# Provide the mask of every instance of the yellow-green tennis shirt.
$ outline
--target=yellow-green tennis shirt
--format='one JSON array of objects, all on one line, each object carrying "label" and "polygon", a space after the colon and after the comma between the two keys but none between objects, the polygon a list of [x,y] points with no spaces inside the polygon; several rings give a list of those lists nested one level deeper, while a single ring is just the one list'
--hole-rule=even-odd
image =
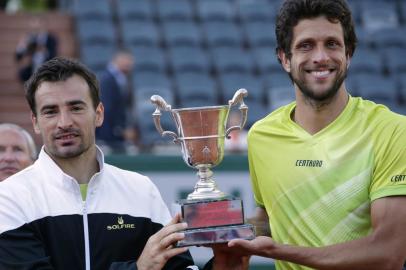
[{"label": "yellow-green tennis shirt", "polygon": [[[338,118],[318,133],[311,135],[290,119],[296,104],[292,103],[275,111],[255,124],[251,129],[248,136],[248,152],[251,178],[255,199],[258,205],[265,207],[268,214],[273,237],[277,242],[287,244],[318,247],[359,238],[371,232],[370,207],[371,201],[385,196],[406,195],[406,117],[393,113],[383,106],[358,98],[350,97],[348,104]],[[284,262],[276,261],[277,269],[310,269],[305,267]]]}]

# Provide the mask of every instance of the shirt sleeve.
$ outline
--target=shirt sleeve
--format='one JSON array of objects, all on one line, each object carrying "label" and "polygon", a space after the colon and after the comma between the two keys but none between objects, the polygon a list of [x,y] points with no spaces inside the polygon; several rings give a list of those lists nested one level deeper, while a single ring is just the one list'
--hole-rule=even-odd
[{"label": "shirt sleeve", "polygon": [[256,176],[255,165],[255,159],[253,147],[251,140],[251,137],[249,132],[248,139],[248,154],[249,170],[251,183],[255,201],[257,205],[264,208],[263,198],[262,197],[258,183],[258,180]]},{"label": "shirt sleeve", "polygon": [[[20,190],[16,191],[7,187],[11,181],[19,181],[14,179],[1,182],[0,187],[0,269],[36,269],[47,270],[54,269],[51,264],[51,260],[42,242],[41,235],[34,223],[28,223],[26,219],[27,213],[24,211],[28,208],[31,201],[29,197],[29,190],[24,191]],[[24,198],[20,204],[16,203],[16,198]]]},{"label": "shirt sleeve", "polygon": [[400,123],[396,124],[392,127],[385,128],[379,136],[375,151],[375,164],[370,191],[370,197],[371,201],[384,197],[393,196],[406,195],[406,121],[401,121]]}]

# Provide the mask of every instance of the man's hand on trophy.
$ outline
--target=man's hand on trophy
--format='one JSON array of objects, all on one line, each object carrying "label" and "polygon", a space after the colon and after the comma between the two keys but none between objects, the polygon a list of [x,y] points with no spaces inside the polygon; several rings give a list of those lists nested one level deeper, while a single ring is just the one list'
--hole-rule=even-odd
[{"label": "man's hand on trophy", "polygon": [[166,262],[171,258],[188,250],[188,247],[176,248],[175,246],[176,242],[184,239],[184,233],[178,232],[187,228],[187,223],[178,223],[182,220],[180,214],[177,214],[171,221],[159,231],[150,237],[147,242],[144,248],[142,253],[137,261],[137,269],[142,270],[158,270],[162,269]]},{"label": "man's hand on trophy", "polygon": [[229,250],[227,252],[232,253],[236,256],[238,255],[241,256],[248,256],[255,255],[265,257],[274,258],[273,253],[276,247],[275,243],[271,237],[263,236],[259,236],[252,240],[236,239],[231,240],[227,245]]}]

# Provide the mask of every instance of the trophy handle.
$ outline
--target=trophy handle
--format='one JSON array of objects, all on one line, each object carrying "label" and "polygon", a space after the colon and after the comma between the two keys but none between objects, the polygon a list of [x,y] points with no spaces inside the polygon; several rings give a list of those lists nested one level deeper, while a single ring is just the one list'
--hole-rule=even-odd
[{"label": "trophy handle", "polygon": [[248,92],[247,90],[242,88],[242,89],[237,90],[232,99],[228,102],[230,107],[235,105],[240,104],[239,109],[241,111],[242,117],[241,121],[239,126],[233,126],[228,128],[225,135],[227,139],[231,139],[230,138],[229,134],[234,130],[242,130],[246,123],[247,119],[248,108],[243,99],[243,98],[248,96]]},{"label": "trophy handle", "polygon": [[164,99],[161,96],[157,95],[153,95],[152,97],[151,95],[151,101],[154,105],[155,103],[156,108],[152,115],[153,117],[154,123],[157,130],[161,136],[167,136],[167,135],[173,138],[174,142],[178,142],[178,136],[175,132],[169,131],[164,131],[161,125],[160,118],[162,114],[161,115],[161,110],[166,111],[171,111],[171,105],[168,105]]}]

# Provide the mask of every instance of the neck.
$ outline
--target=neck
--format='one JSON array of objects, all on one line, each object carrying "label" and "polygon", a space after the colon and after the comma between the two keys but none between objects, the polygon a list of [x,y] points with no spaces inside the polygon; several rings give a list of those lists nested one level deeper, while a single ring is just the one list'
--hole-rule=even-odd
[{"label": "neck", "polygon": [[93,175],[99,171],[99,165],[96,158],[96,148],[97,147],[93,146],[87,150],[80,155],[75,157],[69,158],[57,158],[53,157],[54,160],[63,172],[72,177],[80,184],[87,184],[90,180]]},{"label": "neck", "polygon": [[305,98],[299,90],[296,90],[296,98],[297,104],[292,116],[293,120],[311,135],[315,134],[327,126],[337,118],[341,113],[344,109],[348,101],[349,97],[347,92],[344,87],[338,91],[336,95],[329,100],[322,102],[318,102]]}]

